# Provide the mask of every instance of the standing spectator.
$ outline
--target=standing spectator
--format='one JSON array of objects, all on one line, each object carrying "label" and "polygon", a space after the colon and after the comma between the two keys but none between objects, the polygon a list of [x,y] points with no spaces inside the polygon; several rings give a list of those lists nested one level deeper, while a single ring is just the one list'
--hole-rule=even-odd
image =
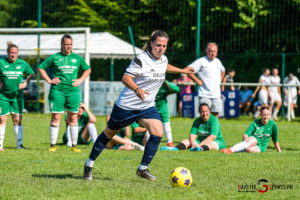
[{"label": "standing spectator", "polygon": [[[270,86],[270,105],[269,104],[270,111],[272,114],[272,118],[273,120],[277,120],[277,115],[280,109],[282,104],[281,93],[280,86]],[[280,83],[280,78],[278,75],[278,70],[277,68],[273,68],[272,70],[272,74],[270,77],[270,83],[273,84],[279,85]],[[274,103],[276,105],[273,112],[273,107]]]},{"label": "standing spectator", "polygon": [[181,78],[175,79],[173,81],[174,83],[175,81],[180,88],[180,95],[178,109],[179,116],[182,116],[182,95],[185,94],[191,94],[192,92],[191,85],[188,85],[186,84],[193,83],[193,80],[189,78],[186,74],[181,74]]},{"label": "standing spectator", "polygon": [[[290,106],[291,111],[290,114],[292,119],[295,119],[295,108],[297,108],[297,98],[299,94],[300,96],[300,83],[298,78],[291,73],[286,77],[284,79],[284,84],[288,86],[289,85],[299,85],[298,88],[298,94],[297,91],[297,87],[295,86],[291,86],[288,90],[288,87],[286,87],[284,88],[285,94],[285,106]],[[291,100],[290,105],[288,105],[288,98],[292,99]],[[290,94],[289,92],[290,90]]]},{"label": "standing spectator", "polygon": [[208,42],[206,49],[206,56],[199,58],[189,65],[189,67],[192,67],[197,75],[193,74],[189,74],[192,80],[196,82],[199,86],[198,88],[199,104],[205,103],[209,105],[212,114],[218,118],[219,114],[222,110],[221,90],[220,85],[224,77],[225,73],[225,69],[221,62],[217,57],[218,52],[218,48],[217,44],[213,42]]},{"label": "standing spectator", "polygon": [[[253,100],[259,90],[259,100],[261,104],[262,107],[268,107],[268,101],[270,98],[270,94],[269,87],[265,85],[270,84],[270,78],[269,80],[270,70],[268,68],[264,68],[263,70],[263,74],[260,76],[259,81],[260,84],[264,84],[261,86],[257,86],[252,96]],[[254,113],[254,117],[257,118],[259,115],[260,110],[258,110]]]},{"label": "standing spectator", "polygon": [[[19,149],[24,149],[23,144],[23,134],[22,117],[24,106],[24,102],[23,91],[27,86],[34,74],[33,70],[31,68],[27,62],[18,58],[18,46],[14,44],[8,44],[7,50],[8,58],[0,59],[0,151],[4,151],[3,146],[7,117],[8,114],[11,113],[12,121],[14,125],[14,131],[17,144],[16,147]],[[24,74],[27,74],[26,81],[22,82]]]},{"label": "standing spectator", "polygon": [[[231,68],[229,68],[228,71],[228,73],[224,78],[222,82],[223,83],[234,83],[234,80],[233,79],[235,75],[235,70]],[[232,85],[230,86],[226,86],[222,85],[222,91],[226,90],[230,90],[234,91],[235,89],[236,88]]]},{"label": "standing spectator", "polygon": [[[50,143],[51,145],[49,149],[50,152],[56,152],[56,144],[59,131],[59,126],[62,114],[66,108],[68,114],[68,118],[67,120],[70,126],[70,131],[72,143],[72,147],[71,150],[75,152],[82,152],[76,147],[78,136],[78,122],[77,120],[81,97],[80,96],[80,89],[79,87],[84,80],[88,77],[91,72],[90,68],[81,56],[72,52],[72,43],[73,45],[72,36],[65,34],[61,40],[61,52],[55,54],[46,59],[38,68],[38,70],[41,75],[47,83],[51,84],[49,95],[49,103],[51,112],[50,133]],[[48,68],[52,68],[53,74],[52,78],[49,77],[46,71]],[[78,74],[79,70],[84,70],[80,78],[78,78]]]},{"label": "standing spectator", "polygon": [[243,110],[243,115],[246,115],[250,113],[248,113],[253,100],[252,95],[253,94],[252,90],[250,90],[247,86],[243,86],[241,91],[239,93],[240,100],[239,105],[240,110],[244,109]]}]

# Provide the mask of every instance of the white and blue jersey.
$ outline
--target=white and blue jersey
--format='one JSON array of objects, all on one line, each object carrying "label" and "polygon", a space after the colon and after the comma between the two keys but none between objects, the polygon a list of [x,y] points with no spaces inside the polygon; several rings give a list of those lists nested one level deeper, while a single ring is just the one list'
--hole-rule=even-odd
[{"label": "white and blue jersey", "polygon": [[125,86],[116,103],[117,106],[123,109],[128,110],[144,110],[151,107],[155,106],[155,98],[158,91],[161,86],[165,80],[165,76],[168,63],[168,60],[166,56],[162,55],[160,59],[156,60],[148,51],[140,54],[134,59],[132,60],[130,64],[127,68],[125,74],[132,76],[134,81],[137,86],[150,94],[145,94],[145,98],[143,102],[135,93],[135,92],[126,87]]}]

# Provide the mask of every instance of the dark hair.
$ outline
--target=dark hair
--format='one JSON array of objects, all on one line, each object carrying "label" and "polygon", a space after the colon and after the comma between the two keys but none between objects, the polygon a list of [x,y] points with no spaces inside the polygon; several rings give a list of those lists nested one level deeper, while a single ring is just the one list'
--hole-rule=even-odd
[{"label": "dark hair", "polygon": [[210,108],[208,104],[206,103],[201,103],[199,106],[199,112],[200,110],[203,106],[207,106],[209,109],[210,111]]},{"label": "dark hair", "polygon": [[265,106],[264,105],[261,109],[261,112],[266,109],[267,110],[269,110],[269,107]]},{"label": "dark hair", "polygon": [[231,68],[228,68],[227,72],[228,70],[228,73],[233,72],[235,72],[235,70]]},{"label": "dark hair", "polygon": [[163,37],[168,39],[169,41],[169,37],[166,32],[165,32],[161,30],[157,30],[153,31],[149,39],[145,45],[144,45],[143,49],[144,51],[148,51],[151,50],[151,42],[154,42],[155,41],[157,37]]},{"label": "dark hair", "polygon": [[[71,39],[72,41],[72,37],[68,34],[64,34],[61,40],[61,45],[65,44],[64,43],[64,39]],[[61,50],[62,52],[62,47]]]},{"label": "dark hair", "polygon": [[7,54],[9,52],[11,48],[17,48],[18,50],[18,46],[10,42],[6,43],[8,44],[7,50]]}]

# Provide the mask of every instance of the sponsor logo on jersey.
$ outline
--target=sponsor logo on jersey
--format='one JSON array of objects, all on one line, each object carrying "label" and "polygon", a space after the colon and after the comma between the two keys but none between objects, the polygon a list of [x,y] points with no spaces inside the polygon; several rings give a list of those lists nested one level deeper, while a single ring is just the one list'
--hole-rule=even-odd
[{"label": "sponsor logo on jersey", "polygon": [[6,65],[5,67],[4,65],[4,68],[8,68],[9,66],[10,65]]},{"label": "sponsor logo on jersey", "polygon": [[72,63],[76,63],[78,61],[76,59],[72,59],[71,61]]},{"label": "sponsor logo on jersey", "polygon": [[17,66],[16,69],[21,69],[21,66]]}]

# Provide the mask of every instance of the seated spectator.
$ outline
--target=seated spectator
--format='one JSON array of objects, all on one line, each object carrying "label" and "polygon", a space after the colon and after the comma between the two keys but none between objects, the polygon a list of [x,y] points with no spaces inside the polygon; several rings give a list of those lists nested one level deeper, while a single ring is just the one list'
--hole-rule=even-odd
[{"label": "seated spectator", "polygon": [[218,118],[211,114],[208,104],[202,103],[199,108],[200,117],[196,119],[193,123],[190,133],[190,138],[182,141],[175,147],[169,147],[167,146],[161,147],[161,150],[168,150],[173,151],[184,150],[190,148],[190,151],[199,151],[220,150],[225,148],[225,143],[221,133],[220,124]]},{"label": "seated spectator", "polygon": [[[300,96],[300,86],[298,86],[298,93],[297,91],[297,87],[295,86],[291,86],[290,88],[286,87],[284,88],[285,96],[284,105],[287,106],[288,106],[288,99],[289,97],[291,101],[290,104],[290,114],[292,119],[295,119],[295,108],[297,108],[297,98],[299,94]],[[291,73],[286,77],[284,79],[284,83],[286,86],[291,85],[300,85],[299,79]],[[286,116],[287,118],[289,117],[287,116]],[[290,90],[290,94],[289,92]]]},{"label": "seated spectator", "polygon": [[[228,74],[226,75],[225,76],[223,80],[222,79],[222,83],[234,83],[234,80],[233,79],[235,75],[235,70],[230,68],[228,70]],[[235,89],[236,88],[232,85],[230,86],[226,86],[222,85],[221,88],[222,91],[229,90],[234,91]]]},{"label": "seated spectator", "polygon": [[182,95],[185,94],[191,94],[192,92],[191,85],[187,85],[185,84],[193,83],[193,80],[189,78],[186,74],[181,74],[181,78],[175,79],[173,81],[174,83],[175,81],[180,88],[180,95],[178,109],[179,116],[182,116]]},{"label": "seated spectator", "polygon": [[254,101],[253,107],[253,111],[254,115],[253,118],[258,118],[258,117],[260,114],[261,104],[259,100],[255,102]]},{"label": "seated spectator", "polygon": [[247,86],[243,86],[241,91],[239,93],[239,100],[240,98],[239,105],[240,111],[244,110],[243,111],[243,115],[245,115],[249,114],[249,110],[253,100],[252,95],[253,94],[252,90],[250,90]]}]

